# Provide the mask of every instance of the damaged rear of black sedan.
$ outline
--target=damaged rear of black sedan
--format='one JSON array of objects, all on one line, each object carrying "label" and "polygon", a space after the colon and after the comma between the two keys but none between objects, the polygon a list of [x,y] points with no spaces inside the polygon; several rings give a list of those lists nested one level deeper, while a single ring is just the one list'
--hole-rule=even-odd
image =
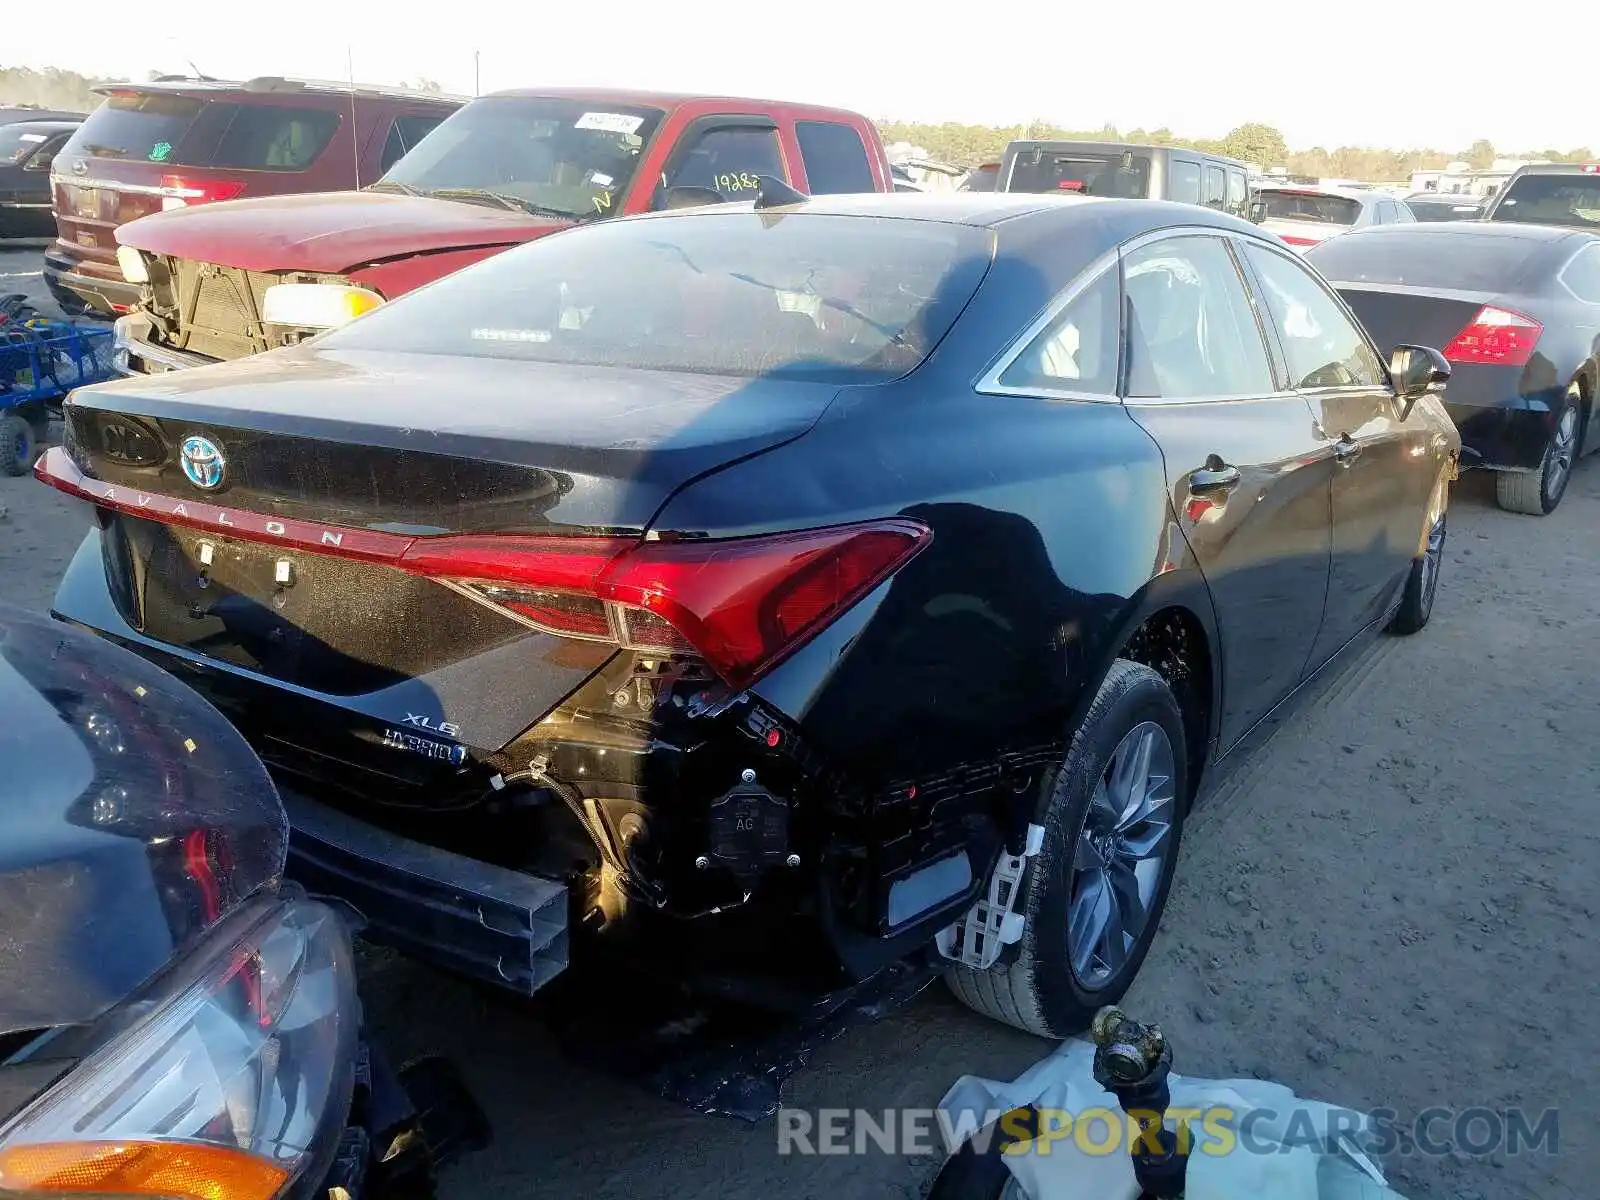
[{"label": "damaged rear of black sedan", "polygon": [[[1428,559],[1455,450],[1423,357],[1393,383],[1354,324],[1328,371],[1371,370],[1333,422],[1380,400],[1408,446],[1360,556],[1361,576],[1326,622],[1334,443],[1290,389],[1272,389],[1265,326],[1249,325],[1275,427],[1226,413],[1211,427],[1123,406],[1120,248],[1181,232],[1197,268],[1153,258],[1160,298],[1199,282],[1240,289],[1244,240],[1318,289],[1316,278],[1242,220],[1159,204],[1006,196],[789,198],[784,206],[719,206],[609,222],[540,241],[451,276],[314,341],[230,364],[80,390],[67,407],[65,446],[40,461],[40,478],[93,504],[97,521],[61,585],[55,612],[142,652],[195,683],[249,736],[286,791],[297,877],[356,904],[379,936],[458,971],[532,993],[579,956],[609,957],[708,992],[804,1012],[911,959],[956,963],[967,1002],[1020,1026],[1060,1036],[1125,988],[1150,942],[1172,876],[1182,816],[1203,769],[1353,636],[1432,596]],[[1212,427],[1245,471],[1253,498],[1222,511],[1241,471],[1208,464]],[[1264,628],[1258,605],[1287,597],[1288,628]],[[1218,618],[1239,640],[1224,690]],[[1047,360],[1055,386],[1018,381]],[[1200,567],[1215,557],[1218,604]]]}]

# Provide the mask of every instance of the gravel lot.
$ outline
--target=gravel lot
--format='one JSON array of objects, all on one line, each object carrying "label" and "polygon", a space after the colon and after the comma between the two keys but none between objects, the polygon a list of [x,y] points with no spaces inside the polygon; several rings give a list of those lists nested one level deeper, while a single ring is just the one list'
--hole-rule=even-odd
[{"label": "gravel lot", "polygon": [[[1487,479],[1468,476],[1456,489],[1443,585],[1430,629],[1414,639],[1381,639],[1244,766],[1191,824],[1167,920],[1127,1007],[1164,1024],[1183,1074],[1270,1076],[1306,1094],[1362,1108],[1389,1106],[1408,1116],[1434,1106],[1560,1108],[1560,1154],[1397,1159],[1390,1178],[1408,1197],[1447,1200],[1591,1197],[1600,1174],[1600,1140],[1587,1125],[1600,1032],[1592,1018],[1600,949],[1590,930],[1600,905],[1600,842],[1592,812],[1600,784],[1594,742],[1600,699],[1592,660],[1600,635],[1592,582],[1600,551],[1600,461],[1580,465],[1561,510],[1543,521],[1498,512]],[[443,1052],[461,1064],[497,1126],[497,1143],[446,1176],[443,1200],[481,1196],[700,1197],[919,1197],[938,1164],[933,1158],[778,1156],[773,1128],[696,1116],[573,1066],[529,1015],[408,962],[371,955],[364,989],[377,1023],[398,1053]],[[785,1088],[788,1105],[882,1109],[932,1105],[960,1073],[1011,1077],[1048,1051],[1048,1043],[983,1022],[934,988],[904,1012],[825,1047]],[[83,517],[32,480],[0,480],[0,600],[41,609],[78,540]],[[0,292],[37,285],[37,253],[0,253]]]}]

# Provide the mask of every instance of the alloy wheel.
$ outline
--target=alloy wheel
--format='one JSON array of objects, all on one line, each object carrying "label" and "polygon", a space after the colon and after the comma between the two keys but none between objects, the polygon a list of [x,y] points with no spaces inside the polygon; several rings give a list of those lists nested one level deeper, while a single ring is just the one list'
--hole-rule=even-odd
[{"label": "alloy wheel", "polygon": [[1129,731],[1113,751],[1091,797],[1075,848],[1068,919],[1068,946],[1071,969],[1081,987],[1091,991],[1104,988],[1122,971],[1149,923],[1174,844],[1173,823],[1176,806],[1174,749],[1163,726],[1146,720]]},{"label": "alloy wheel", "polygon": [[1576,452],[1579,424],[1579,415],[1576,406],[1569,404],[1562,413],[1549,445],[1544,475],[1544,487],[1546,499],[1553,500],[1561,496]]}]

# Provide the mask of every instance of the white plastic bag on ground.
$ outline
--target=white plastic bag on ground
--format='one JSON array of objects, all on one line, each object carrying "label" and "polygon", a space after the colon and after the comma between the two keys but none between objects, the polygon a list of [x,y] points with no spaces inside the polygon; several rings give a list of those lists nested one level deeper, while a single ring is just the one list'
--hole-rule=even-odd
[{"label": "white plastic bag on ground", "polygon": [[[1366,1119],[1351,1110],[1297,1097],[1287,1086],[1253,1079],[1207,1080],[1172,1074],[1168,1077],[1173,1109],[1201,1110],[1206,1116],[1191,1119],[1185,1198],[1193,1200],[1405,1200],[1383,1183],[1381,1173],[1356,1147],[1356,1141],[1336,1136],[1342,1129],[1358,1140]],[[1009,1084],[965,1075],[954,1084],[939,1105],[950,1128],[981,1128],[999,1113],[1030,1105],[1041,1111],[1044,1134],[1030,1145],[1014,1147],[1003,1159],[1029,1200],[1080,1200],[1084,1196],[1137,1200],[1139,1193],[1129,1154],[1126,1118],[1114,1097],[1092,1078],[1093,1044],[1074,1038]],[[1085,1137],[1075,1136],[1068,1119],[1095,1112],[1111,1116],[1090,1122]],[[1339,1144],[1313,1144],[1307,1131],[1333,1132]],[[1249,1149],[1239,1137],[1239,1121],[1248,1119]]]}]

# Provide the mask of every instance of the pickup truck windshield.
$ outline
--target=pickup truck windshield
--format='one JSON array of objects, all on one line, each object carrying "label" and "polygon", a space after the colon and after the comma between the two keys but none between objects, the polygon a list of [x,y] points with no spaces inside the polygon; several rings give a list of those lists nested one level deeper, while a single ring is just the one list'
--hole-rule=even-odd
[{"label": "pickup truck windshield", "polygon": [[1017,154],[1005,190],[1012,192],[1039,193],[1068,193],[1125,198],[1146,198],[1149,194],[1151,162],[1147,154],[1069,150],[1023,150]]},{"label": "pickup truck windshield", "polygon": [[1494,208],[1489,219],[1533,224],[1554,225],[1590,229],[1600,226],[1600,174],[1528,174],[1512,182]]},{"label": "pickup truck windshield", "polygon": [[981,228],[922,220],[799,214],[781,216],[744,210],[602,222],[510,250],[373,311],[348,327],[324,335],[319,344],[333,350],[392,351],[843,383],[873,382],[902,375],[916,367],[946,333],[985,276],[992,254],[992,233]]},{"label": "pickup truck windshield", "polygon": [[373,187],[490,203],[576,218],[610,214],[619,206],[647,144],[664,114],[653,108],[566,99],[496,96],[475,100],[441,123],[411,150]]}]

